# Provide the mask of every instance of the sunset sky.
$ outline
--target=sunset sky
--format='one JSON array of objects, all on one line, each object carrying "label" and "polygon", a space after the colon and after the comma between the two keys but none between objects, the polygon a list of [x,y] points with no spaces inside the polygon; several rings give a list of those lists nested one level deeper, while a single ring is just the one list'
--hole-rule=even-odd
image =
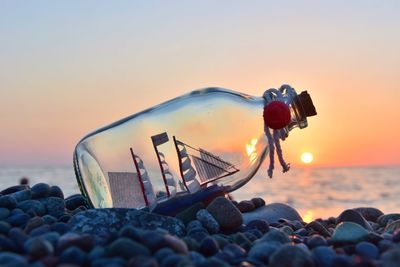
[{"label": "sunset sky", "polygon": [[68,1],[10,1],[0,1],[0,166],[15,165],[70,165],[74,148],[79,139],[89,132],[107,124],[195,89],[212,86],[223,87],[260,97],[265,89],[288,83],[299,91],[308,90],[314,101],[319,116],[309,118],[309,127],[303,130],[294,130],[283,144],[286,159],[296,165],[301,166],[300,155],[307,150],[314,154],[313,166],[400,165],[400,1],[306,1]]}]

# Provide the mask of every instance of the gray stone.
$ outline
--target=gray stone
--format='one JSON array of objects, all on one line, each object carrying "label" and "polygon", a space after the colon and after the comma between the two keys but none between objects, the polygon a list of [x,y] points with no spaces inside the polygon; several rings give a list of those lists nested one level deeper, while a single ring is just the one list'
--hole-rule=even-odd
[{"label": "gray stone", "polygon": [[116,256],[121,257],[125,259],[129,259],[135,256],[141,255],[150,256],[150,252],[149,249],[137,242],[131,240],[127,238],[118,238],[110,244],[107,248],[107,255],[112,256]]},{"label": "gray stone", "polygon": [[400,218],[399,220],[393,221],[388,224],[387,225],[385,228],[385,232],[392,233],[396,234],[396,233],[400,232]]},{"label": "gray stone", "polygon": [[377,222],[381,227],[385,227],[390,221],[395,221],[400,219],[400,214],[396,213],[391,213],[393,214],[389,214],[383,215],[379,217]]},{"label": "gray stone", "polygon": [[60,187],[56,186],[51,186],[50,189],[50,196],[53,197],[57,197],[63,199],[64,199],[64,195],[63,192]]},{"label": "gray stone", "polygon": [[313,221],[311,222],[304,227],[308,230],[311,229],[315,231],[321,235],[322,236],[326,237],[330,237],[331,235],[331,234],[320,222],[316,221]]},{"label": "gray stone", "polygon": [[202,209],[198,211],[196,215],[197,220],[200,221],[204,228],[206,228],[210,234],[214,234],[219,232],[220,228],[219,224],[218,223],[214,218],[207,210],[203,209]]},{"label": "gray stone", "polygon": [[244,213],[243,216],[244,223],[246,224],[253,220],[257,219],[261,219],[265,220],[269,223],[277,223],[279,219],[285,219],[291,221],[297,220],[302,221],[301,217],[297,211],[291,207],[285,204],[281,203],[273,203],[261,207],[250,212]]},{"label": "gray stone", "polygon": [[249,200],[244,200],[242,201],[241,201],[236,205],[239,210],[243,213],[252,211],[256,208],[253,202]]},{"label": "gray stone", "polygon": [[0,207],[0,220],[6,219],[10,214],[10,210],[7,208]]},{"label": "gray stone", "polygon": [[39,200],[43,203],[47,210],[49,215],[53,216],[57,218],[62,217],[60,216],[64,215],[65,209],[65,204],[64,199],[57,197],[49,197],[47,198],[41,199]]},{"label": "gray stone", "polygon": [[360,213],[355,210],[353,210],[349,209],[344,211],[338,216],[337,220],[337,224],[338,224],[342,222],[352,222],[360,225],[366,229],[370,231],[372,231],[372,227],[370,225]]},{"label": "gray stone", "polygon": [[265,263],[263,264],[268,264],[269,260],[269,257],[277,250],[278,246],[276,245],[264,242],[260,242],[262,243],[257,243],[250,249],[249,254],[249,258],[258,262]]},{"label": "gray stone", "polygon": [[303,249],[298,246],[290,245],[284,245],[272,254],[270,258],[270,262],[269,266],[272,267],[311,267],[315,266],[313,259],[311,255],[308,250]]},{"label": "gray stone", "polygon": [[339,224],[338,224],[332,236],[332,241],[335,242],[340,243],[344,243],[348,242],[351,243],[355,243],[363,240],[367,238],[369,233],[366,229],[361,226],[360,225],[353,222],[343,222]]},{"label": "gray stone", "polygon": [[18,203],[18,208],[19,208],[25,212],[27,212],[30,210],[34,211],[37,215],[41,216],[45,214],[46,214],[46,208],[40,201],[36,200],[26,200]]},{"label": "gray stone", "polygon": [[376,208],[370,207],[361,207],[353,209],[358,212],[368,221],[374,222],[376,223],[379,217],[383,215],[383,212],[380,210]]},{"label": "gray stone", "polygon": [[201,202],[197,202],[176,215],[175,217],[179,219],[186,225],[191,221],[195,219],[196,219],[196,215],[198,211],[205,208],[204,204]]},{"label": "gray stone", "polygon": [[10,209],[10,210],[16,207],[17,206],[17,202],[15,198],[13,196],[9,195],[4,195],[6,196],[0,196],[0,207],[2,207]]},{"label": "gray stone", "polygon": [[243,221],[242,214],[235,206],[231,201],[223,197],[217,197],[208,205],[207,210],[215,219],[219,223],[221,230],[226,231],[233,231],[237,229],[242,225]]},{"label": "gray stone", "polygon": [[167,234],[164,236],[168,246],[173,249],[176,253],[183,254],[188,254],[188,248],[185,242],[175,236],[174,236]]},{"label": "gray stone", "polygon": [[260,239],[256,242],[266,242],[278,244],[285,244],[290,242],[291,241],[286,233],[283,232],[276,229],[277,228],[270,227],[269,231]]},{"label": "gray stone", "polygon": [[27,260],[22,256],[9,252],[1,252],[0,255],[0,266],[15,267],[20,267],[29,266]]},{"label": "gray stone", "polygon": [[31,187],[32,194],[32,198],[36,199],[37,198],[44,198],[49,196],[50,192],[50,187],[48,184],[44,183],[38,183]]},{"label": "gray stone", "polygon": [[392,249],[382,254],[381,259],[382,257],[383,265],[381,266],[386,267],[398,267],[400,262],[400,248],[395,248],[397,249]]},{"label": "gray stone", "polygon": [[25,249],[28,253],[33,259],[37,259],[50,255],[54,252],[54,249],[51,243],[44,239],[37,237],[30,239],[25,243]]},{"label": "gray stone", "polygon": [[31,199],[32,193],[30,189],[23,189],[25,190],[18,191],[10,195],[13,196],[16,200],[18,202],[19,202]]},{"label": "gray stone", "polygon": [[71,227],[72,230],[85,233],[94,234],[102,234],[114,232],[117,233],[124,225],[132,225],[140,228],[152,230],[156,228],[164,229],[173,234],[181,237],[185,235],[185,227],[181,221],[175,218],[146,212],[145,211],[129,209],[112,208],[110,209],[92,209],[78,213],[71,218],[68,223]]}]

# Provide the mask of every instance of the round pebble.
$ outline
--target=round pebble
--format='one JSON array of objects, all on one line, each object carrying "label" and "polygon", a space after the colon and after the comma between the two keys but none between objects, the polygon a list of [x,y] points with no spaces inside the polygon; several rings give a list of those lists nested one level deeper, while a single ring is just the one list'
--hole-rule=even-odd
[{"label": "round pebble", "polygon": [[217,253],[219,250],[219,246],[217,242],[211,237],[206,237],[200,244],[200,246],[199,251],[204,255],[208,257],[213,255]]},{"label": "round pebble", "polygon": [[3,220],[7,218],[11,213],[9,209],[7,208],[1,207],[0,210],[0,220]]},{"label": "round pebble", "polygon": [[44,183],[38,183],[31,187],[32,194],[32,198],[35,199],[48,197],[50,194],[50,187],[48,184]]},{"label": "round pebble", "polygon": [[246,225],[246,229],[256,229],[260,231],[261,233],[265,234],[269,229],[269,225],[267,221],[265,220],[260,219],[256,219],[251,221]]},{"label": "round pebble", "polygon": [[139,243],[134,241],[127,238],[119,238],[110,244],[107,249],[107,254],[110,256],[119,256],[125,259],[129,259],[135,256],[140,255],[144,255],[149,256],[150,252],[148,248]]},{"label": "round pebble", "polygon": [[0,207],[6,208],[8,209],[12,209],[16,207],[17,206],[17,202],[15,198],[14,197],[9,195],[4,195],[6,196],[0,196]]},{"label": "round pebble", "polygon": [[379,256],[379,250],[374,244],[367,242],[361,242],[357,244],[355,248],[357,254],[364,259],[369,260],[376,260]]},{"label": "round pebble", "polygon": [[206,229],[207,229],[210,234],[214,234],[219,232],[220,228],[219,224],[218,223],[214,218],[207,210],[203,209],[202,209],[198,211],[196,215],[197,220],[201,222],[202,226]]}]

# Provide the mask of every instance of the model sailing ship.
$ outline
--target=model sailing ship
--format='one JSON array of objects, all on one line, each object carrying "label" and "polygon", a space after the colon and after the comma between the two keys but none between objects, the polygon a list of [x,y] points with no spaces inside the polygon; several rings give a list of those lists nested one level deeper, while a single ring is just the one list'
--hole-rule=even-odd
[{"label": "model sailing ship", "polygon": [[[158,146],[170,141],[166,132],[151,137],[152,142],[159,165],[162,180],[166,190],[155,193],[151,180],[145,167],[145,164],[139,155],[135,154],[134,148],[129,148],[130,155],[132,158],[132,163],[136,169],[136,173],[118,172],[108,172],[111,196],[114,207],[137,207],[138,197],[143,199],[145,206],[156,212],[167,214],[173,214],[187,206],[186,203],[191,204],[197,201],[205,201],[216,196],[225,194],[223,187],[217,184],[219,179],[232,175],[239,171],[234,165],[226,161],[204,149],[191,146],[179,140],[174,136],[173,141],[177,154],[179,165],[180,178],[178,184],[170,170],[163,153],[158,151]],[[139,195],[137,191],[139,187],[141,191]],[[177,186],[179,186],[179,192],[177,192]]]}]

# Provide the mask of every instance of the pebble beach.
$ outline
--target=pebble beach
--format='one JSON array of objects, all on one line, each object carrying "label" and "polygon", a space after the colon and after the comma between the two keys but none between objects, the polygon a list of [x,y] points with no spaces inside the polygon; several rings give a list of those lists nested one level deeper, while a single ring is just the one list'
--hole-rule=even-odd
[{"label": "pebble beach", "polygon": [[206,206],[201,202],[196,203],[174,217],[170,217],[135,209],[90,209],[81,195],[77,194],[65,198],[59,186],[51,186],[45,183],[39,183],[32,186],[18,185],[7,188],[0,192],[0,266],[145,266],[149,267],[190,266],[267,266],[275,267],[298,266],[334,267],[345,266],[376,266],[389,267],[400,266],[400,214],[395,213],[387,214],[373,207],[357,207],[345,210],[337,217],[322,218],[306,223],[295,209],[283,203],[265,203],[264,199],[258,197],[238,202],[222,197],[216,198]]}]

